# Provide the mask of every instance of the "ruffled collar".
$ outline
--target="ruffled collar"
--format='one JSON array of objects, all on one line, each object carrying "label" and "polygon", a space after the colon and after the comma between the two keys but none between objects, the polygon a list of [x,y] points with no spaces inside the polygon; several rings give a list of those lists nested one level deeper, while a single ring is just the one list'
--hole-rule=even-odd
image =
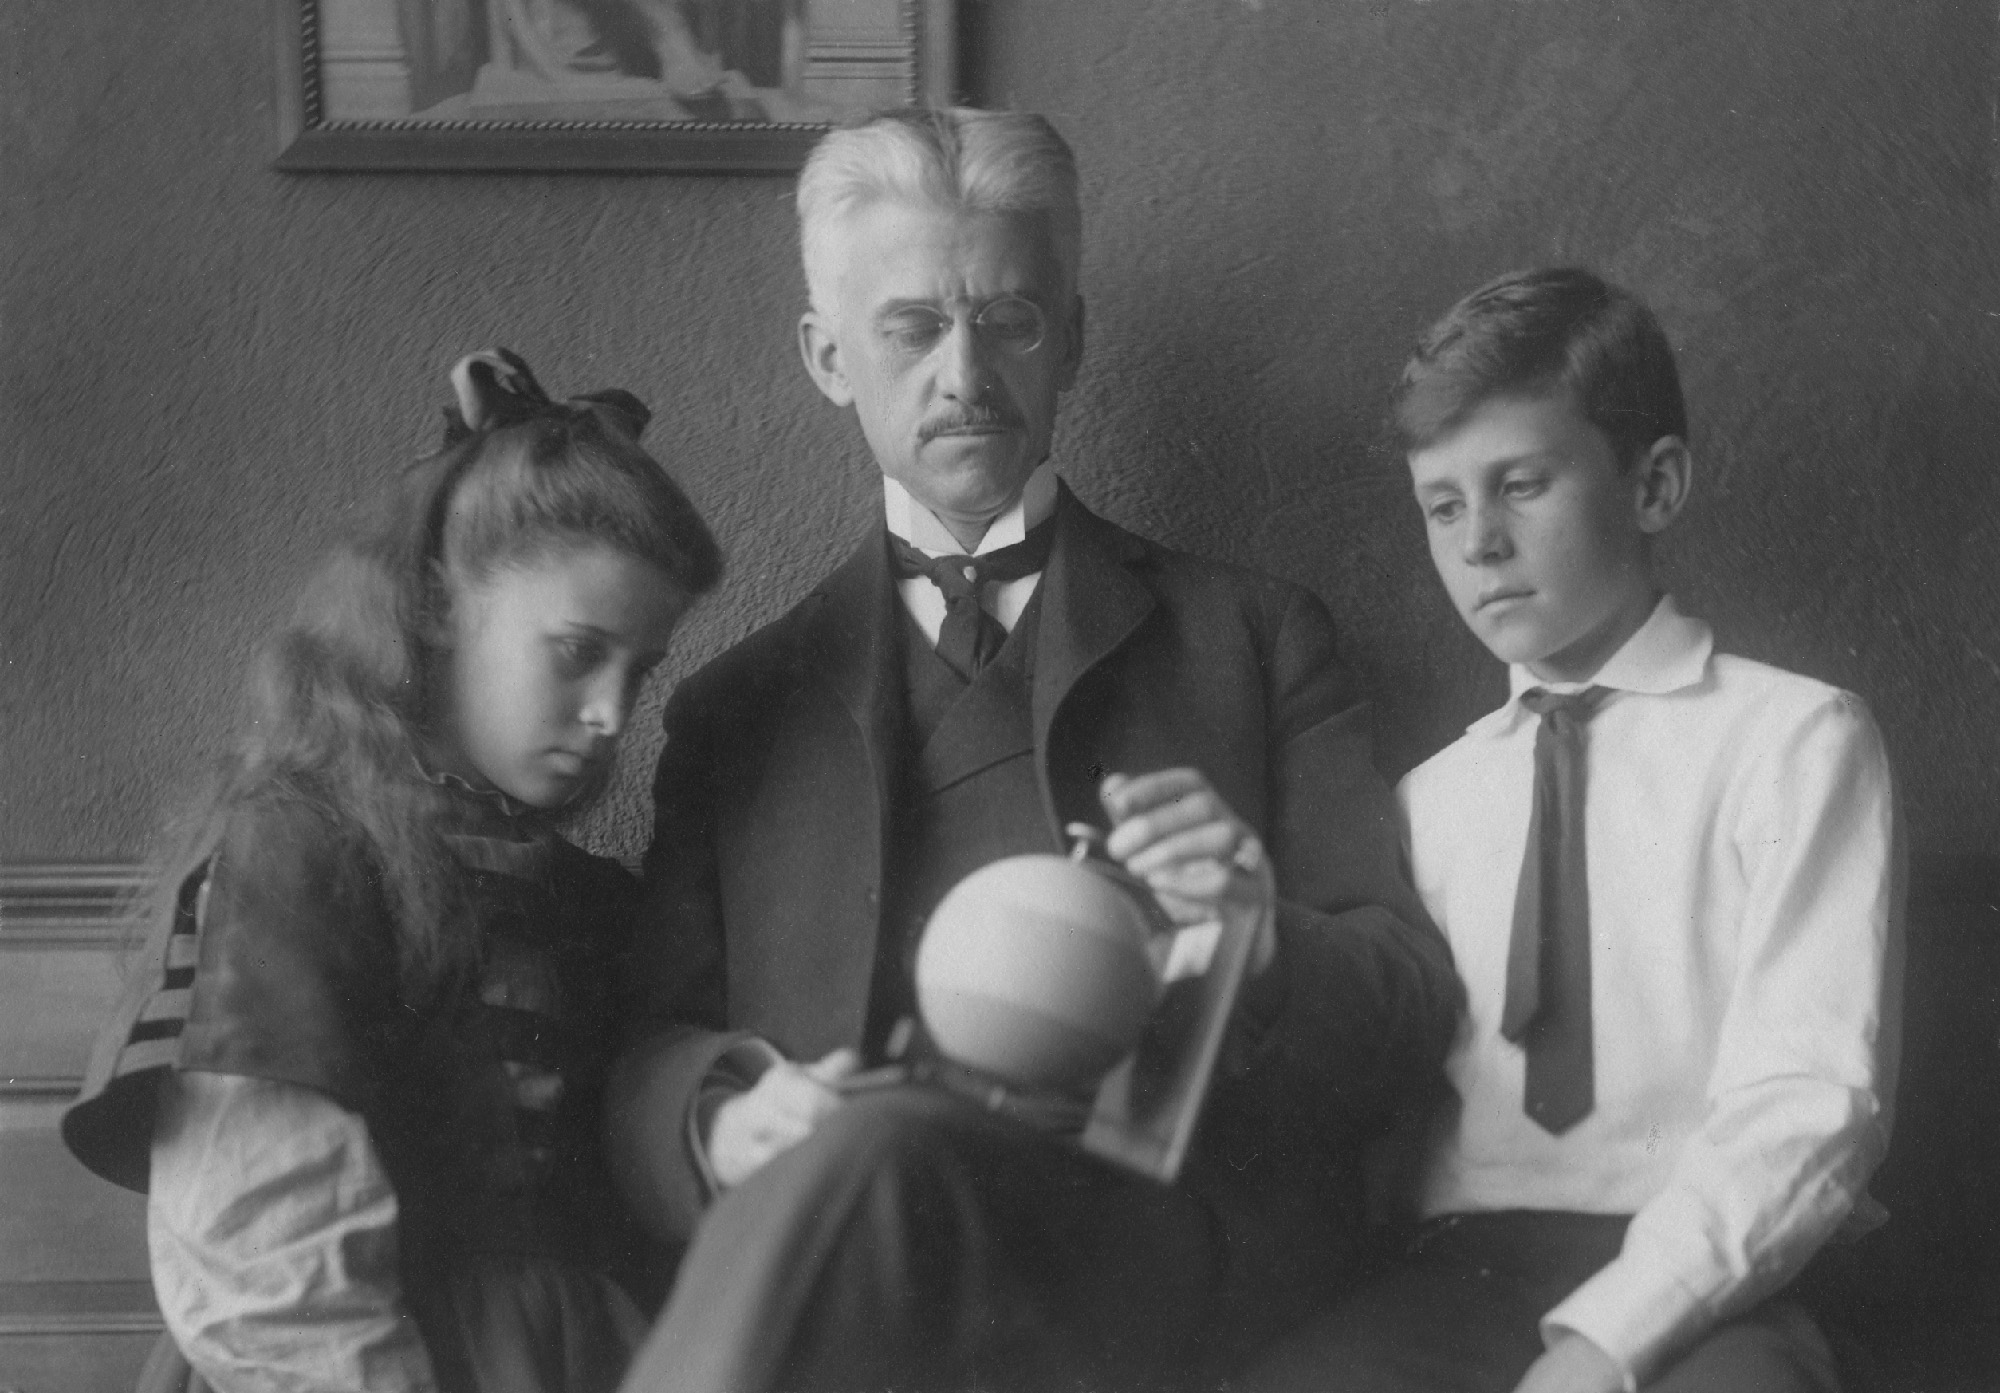
[{"label": "ruffled collar", "polygon": [[539,810],[517,800],[496,788],[479,786],[455,773],[430,768],[420,756],[412,755],[413,761],[421,778],[434,786],[448,789],[496,809],[507,818],[517,820],[536,816]]},{"label": "ruffled collar", "polygon": [[545,813],[496,789],[482,787],[454,773],[431,768],[418,756],[413,756],[418,771],[426,782],[453,794],[456,814],[442,838],[454,855],[467,869],[525,879],[538,879],[546,872],[556,837]]}]

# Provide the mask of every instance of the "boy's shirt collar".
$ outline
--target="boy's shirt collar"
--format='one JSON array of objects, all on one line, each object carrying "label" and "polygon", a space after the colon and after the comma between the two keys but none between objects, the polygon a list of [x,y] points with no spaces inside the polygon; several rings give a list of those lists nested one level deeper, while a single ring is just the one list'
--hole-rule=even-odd
[{"label": "boy's shirt collar", "polygon": [[1705,678],[1713,650],[1713,632],[1704,621],[1681,613],[1670,595],[1663,595],[1646,621],[1587,682],[1567,683],[1547,682],[1535,676],[1526,665],[1514,664],[1509,667],[1510,698],[1504,705],[1473,723],[1467,733],[1496,737],[1508,733],[1529,715],[1519,701],[1522,694],[1537,687],[1557,693],[1570,693],[1594,686],[1618,691],[1660,696],[1696,685]]}]

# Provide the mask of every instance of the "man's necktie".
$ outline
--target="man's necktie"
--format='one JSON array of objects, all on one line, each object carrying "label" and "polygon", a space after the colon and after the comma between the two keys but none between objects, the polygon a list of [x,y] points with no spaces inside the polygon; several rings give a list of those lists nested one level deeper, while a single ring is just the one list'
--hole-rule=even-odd
[{"label": "man's necktie", "polygon": [[892,533],[890,537],[898,575],[904,578],[925,576],[938,586],[946,601],[946,612],[937,643],[937,654],[968,682],[998,653],[1006,639],[1006,629],[980,604],[985,585],[1013,581],[1045,569],[1054,539],[1053,517],[1030,529],[1022,541],[980,556],[954,555],[931,557]]},{"label": "man's necktie", "polygon": [[1584,820],[1586,723],[1608,693],[1605,688],[1595,687],[1567,696],[1536,688],[1522,694],[1521,703],[1541,718],[1535,741],[1533,803],[1515,909],[1501,1029],[1503,1038],[1523,1045],[1526,1055],[1525,1112],[1545,1130],[1560,1135],[1589,1113],[1594,1105],[1589,916]]}]

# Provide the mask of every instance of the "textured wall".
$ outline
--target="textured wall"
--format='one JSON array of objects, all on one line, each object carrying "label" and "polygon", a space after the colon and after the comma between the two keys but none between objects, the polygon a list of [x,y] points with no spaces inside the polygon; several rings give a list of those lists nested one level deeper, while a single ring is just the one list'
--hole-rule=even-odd
[{"label": "textured wall", "polygon": [[[2000,846],[2000,472],[2000,268],[1995,262],[1993,6],[1932,0],[1089,0],[963,0],[967,85],[978,100],[1050,111],[1077,145],[1087,177],[1090,357],[1057,446],[1081,492],[1122,522],[1189,548],[1265,565],[1326,595],[1382,694],[1387,760],[1407,765],[1493,701],[1500,677],[1458,628],[1430,574],[1398,464],[1379,439],[1382,400],[1413,330],[1479,278],[1556,257],[1599,265],[1652,297],[1681,349],[1697,423],[1698,495],[1665,550],[1672,581],[1736,648],[1856,687],[1877,706],[1901,764],[1919,846],[1968,852]],[[790,346],[799,298],[784,180],[748,178],[274,175],[265,4],[243,0],[186,11],[87,0],[14,0],[0,20],[0,859],[137,855],[157,807],[227,736],[241,663],[342,510],[432,435],[448,362],[486,341],[517,346],[557,391],[625,384],[658,409],[653,442],[710,511],[733,557],[730,587],[688,626],[676,673],[783,608],[834,561],[873,503],[857,435],[810,391]],[[642,841],[650,722],[588,837],[628,853]]]}]

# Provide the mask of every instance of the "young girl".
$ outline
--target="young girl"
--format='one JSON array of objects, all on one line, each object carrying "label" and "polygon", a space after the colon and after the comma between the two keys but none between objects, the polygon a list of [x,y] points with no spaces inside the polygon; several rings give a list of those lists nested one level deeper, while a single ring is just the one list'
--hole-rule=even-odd
[{"label": "young girl", "polygon": [[641,1322],[610,1274],[632,1251],[599,1158],[599,1092],[615,1037],[629,876],[557,838],[549,823],[601,789],[639,689],[683,613],[720,572],[717,546],[684,495],[636,442],[649,413],[624,392],[551,403],[519,358],[498,350],[461,361],[445,450],[418,463],[369,528],[335,555],[260,659],[247,735],[188,841],[184,875],[167,883],[142,973],[63,1125],[70,1148],[99,1175],[147,1192],[154,1283],[169,1331],[189,1364],[156,1355],[148,1387],[329,1393],[590,1393],[614,1389]]}]

